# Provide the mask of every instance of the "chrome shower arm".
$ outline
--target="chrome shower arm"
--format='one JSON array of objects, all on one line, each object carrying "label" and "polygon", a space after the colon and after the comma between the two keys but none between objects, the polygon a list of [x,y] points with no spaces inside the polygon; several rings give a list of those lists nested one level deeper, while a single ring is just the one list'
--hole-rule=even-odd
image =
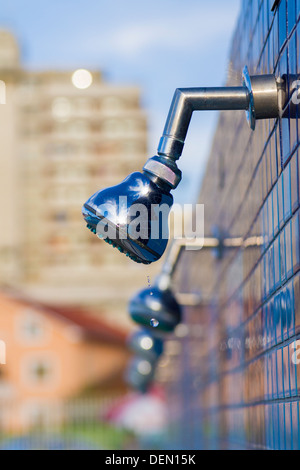
[{"label": "chrome shower arm", "polygon": [[215,237],[206,237],[199,240],[195,239],[187,239],[189,238],[175,239],[173,240],[166,256],[161,272],[170,276],[172,276],[175,270],[180,258],[181,254],[187,249],[198,250],[208,248],[212,249],[220,247],[220,240]]},{"label": "chrome shower arm", "polygon": [[181,172],[178,168],[176,162],[181,156],[190,121],[194,111],[209,110],[245,110],[250,129],[255,130],[255,123],[257,119],[268,119],[278,117],[283,107],[282,99],[284,94],[278,92],[282,89],[286,89],[286,79],[283,84],[271,74],[250,76],[246,66],[243,71],[243,81],[242,86],[236,87],[198,88],[180,88],[176,89],[170,108],[163,133],[158,145],[158,154],[147,161],[143,168],[148,177],[159,186],[168,190],[176,188],[181,179]]},{"label": "chrome shower arm", "polygon": [[180,158],[184,144],[193,111],[210,110],[247,110],[249,107],[250,99],[249,90],[244,86],[239,87],[183,88],[176,89],[173,98],[168,115],[163,133],[158,146],[158,154],[171,158],[176,160]]}]

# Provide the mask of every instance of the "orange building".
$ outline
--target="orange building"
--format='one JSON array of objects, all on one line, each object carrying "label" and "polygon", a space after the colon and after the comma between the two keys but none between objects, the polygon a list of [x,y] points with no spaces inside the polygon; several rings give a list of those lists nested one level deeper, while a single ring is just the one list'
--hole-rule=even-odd
[{"label": "orange building", "polygon": [[[126,332],[107,324],[104,320],[78,309],[49,307],[3,291],[0,295],[0,339],[2,346],[2,365],[0,361],[0,428],[26,428],[36,421],[41,422],[44,416],[49,415],[49,405],[63,403],[71,398],[82,396],[88,390],[105,391],[110,393],[119,391],[122,386],[122,372],[128,359],[128,352],[126,346]],[[9,406],[14,403],[14,412]]]}]

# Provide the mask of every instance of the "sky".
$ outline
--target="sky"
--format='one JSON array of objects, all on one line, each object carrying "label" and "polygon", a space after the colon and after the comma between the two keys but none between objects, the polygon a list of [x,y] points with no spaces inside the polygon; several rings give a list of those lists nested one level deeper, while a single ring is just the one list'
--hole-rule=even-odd
[{"label": "sky", "polygon": [[[101,70],[105,80],[115,83],[137,85],[141,88],[141,102],[148,115],[149,138],[148,143],[149,156],[156,154],[158,142],[162,133],[174,90],[179,87],[224,86],[232,36],[239,12],[240,0],[143,0],[10,0],[0,5],[0,28],[8,29],[15,33],[20,43],[22,63],[26,68],[43,70],[51,68],[62,69],[88,68]],[[184,150],[178,165],[183,173],[182,181],[174,193],[175,203],[190,203],[195,201],[208,156],[217,120],[217,112],[200,112],[193,115]]]}]

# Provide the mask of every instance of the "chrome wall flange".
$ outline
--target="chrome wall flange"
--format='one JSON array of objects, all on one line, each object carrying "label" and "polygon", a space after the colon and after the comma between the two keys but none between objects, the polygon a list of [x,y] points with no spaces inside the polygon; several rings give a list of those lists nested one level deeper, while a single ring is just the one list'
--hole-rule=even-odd
[{"label": "chrome wall flange", "polygon": [[248,108],[246,111],[246,115],[248,123],[251,129],[254,130],[257,119],[267,119],[279,117],[279,93],[278,84],[276,80],[275,75],[271,74],[259,75],[250,76],[247,65],[243,70],[243,84],[248,90],[249,101]]}]

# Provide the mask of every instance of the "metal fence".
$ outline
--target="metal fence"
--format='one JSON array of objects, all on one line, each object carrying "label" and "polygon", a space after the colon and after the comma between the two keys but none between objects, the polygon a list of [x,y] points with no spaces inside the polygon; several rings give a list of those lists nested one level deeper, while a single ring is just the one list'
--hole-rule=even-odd
[{"label": "metal fence", "polygon": [[1,400],[0,407],[0,450],[30,450],[45,449],[54,450],[59,449],[63,450],[114,449],[123,449],[137,447],[137,440],[133,434],[127,430],[110,424],[106,418],[106,413],[118,401],[119,397],[103,397],[99,398],[88,398],[65,401],[47,402],[38,400]]}]

